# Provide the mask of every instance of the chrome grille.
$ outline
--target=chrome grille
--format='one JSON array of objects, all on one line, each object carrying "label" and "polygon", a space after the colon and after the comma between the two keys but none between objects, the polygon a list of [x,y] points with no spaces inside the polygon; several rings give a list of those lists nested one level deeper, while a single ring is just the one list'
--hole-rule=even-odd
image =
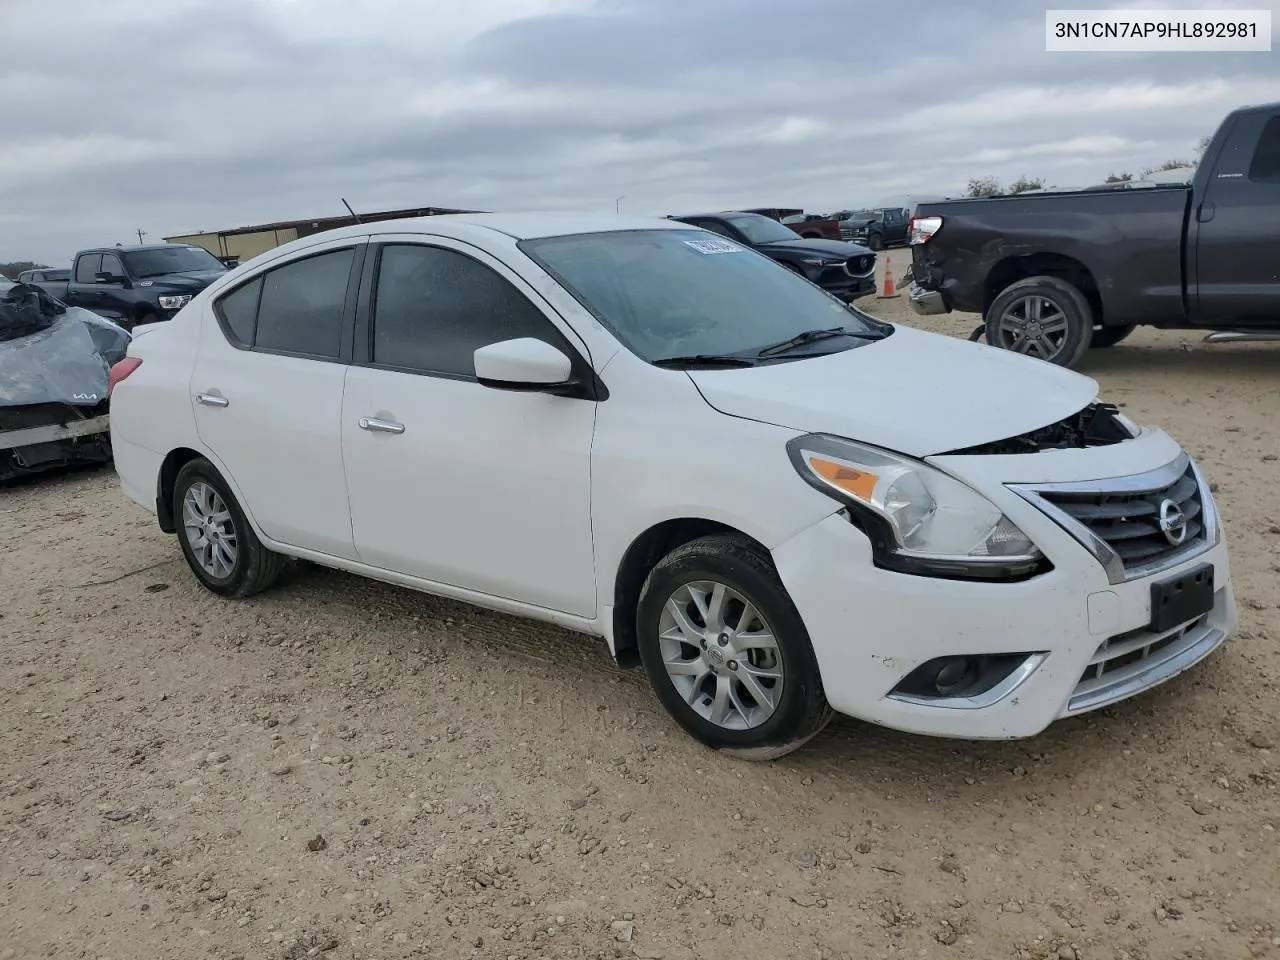
[{"label": "chrome grille", "polygon": [[1080,713],[1113,703],[1165,680],[1208,654],[1225,639],[1225,632],[1212,622],[1214,613],[1194,619],[1162,634],[1141,629],[1110,637],[1100,645],[1092,656],[1068,702],[1066,713]]},{"label": "chrome grille", "polygon": [[[1172,483],[1154,490],[1135,492],[1065,493],[1045,492],[1044,498],[1085,526],[1119,556],[1126,569],[1155,562],[1180,551],[1203,538],[1202,502],[1196,478],[1189,465]],[[1186,525],[1184,538],[1175,542],[1161,527],[1161,510],[1166,501],[1177,505]]]},{"label": "chrome grille", "polygon": [[[1183,453],[1166,466],[1143,474],[1103,480],[1043,485],[1009,485],[1011,489],[1045,513],[1096,557],[1106,570],[1111,583],[1120,583],[1153,574],[1188,560],[1215,545],[1220,535],[1213,498],[1191,458]],[[1186,534],[1178,537],[1179,515]]]},{"label": "chrome grille", "polygon": [[866,233],[866,229],[840,226],[840,237],[845,240],[853,240],[861,237],[865,237]]},{"label": "chrome grille", "polygon": [[845,271],[851,276],[860,277],[865,276],[873,270],[875,262],[875,257],[869,254],[851,257],[846,262],[844,266]]}]

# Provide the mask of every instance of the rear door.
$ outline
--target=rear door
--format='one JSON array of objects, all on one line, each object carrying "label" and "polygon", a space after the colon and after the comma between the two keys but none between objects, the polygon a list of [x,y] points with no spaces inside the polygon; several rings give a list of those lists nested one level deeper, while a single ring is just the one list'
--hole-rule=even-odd
[{"label": "rear door", "polygon": [[121,258],[114,253],[103,253],[98,271],[99,276],[111,276],[112,280],[102,280],[98,282],[99,291],[94,310],[101,315],[128,326],[134,318],[133,302],[129,294],[132,283],[128,278]]},{"label": "rear door", "polygon": [[1211,173],[1200,208],[1191,211],[1191,227],[1195,253],[1195,274],[1189,278],[1195,285],[1198,324],[1219,327],[1280,327],[1280,114],[1259,113],[1238,118]]},{"label": "rear door", "polygon": [[73,273],[68,285],[68,304],[98,312],[102,295],[102,290],[96,279],[101,267],[102,257],[101,253],[87,253],[76,257]]},{"label": "rear door", "polygon": [[344,380],[351,355],[356,291],[365,249],[365,237],[328,241],[254,274],[220,295],[203,317],[201,343],[190,386],[199,438],[238,489],[244,505],[271,540],[334,557],[355,559],[339,433]]}]

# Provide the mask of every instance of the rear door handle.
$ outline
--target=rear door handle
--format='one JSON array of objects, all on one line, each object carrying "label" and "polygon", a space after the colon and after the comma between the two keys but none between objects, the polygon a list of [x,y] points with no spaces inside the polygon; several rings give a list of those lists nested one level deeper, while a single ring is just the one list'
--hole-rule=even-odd
[{"label": "rear door handle", "polygon": [[394,434],[404,434],[405,428],[402,423],[367,417],[362,417],[358,420],[358,424],[361,429],[377,432],[382,432]]},{"label": "rear door handle", "polygon": [[222,396],[206,393],[201,393],[196,395],[197,402],[204,405],[218,407],[225,407],[229,406],[229,400]]}]

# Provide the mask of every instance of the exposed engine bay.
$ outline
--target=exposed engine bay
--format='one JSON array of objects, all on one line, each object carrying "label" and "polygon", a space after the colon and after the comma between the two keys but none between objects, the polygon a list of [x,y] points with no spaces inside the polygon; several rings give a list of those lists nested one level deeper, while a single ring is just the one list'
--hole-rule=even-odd
[{"label": "exposed engine bay", "polygon": [[1017,436],[950,452],[946,455],[996,455],[1029,454],[1054,449],[1080,449],[1110,445],[1132,439],[1132,435],[1120,418],[1118,407],[1111,404],[1095,402],[1071,416],[1057,422]]}]

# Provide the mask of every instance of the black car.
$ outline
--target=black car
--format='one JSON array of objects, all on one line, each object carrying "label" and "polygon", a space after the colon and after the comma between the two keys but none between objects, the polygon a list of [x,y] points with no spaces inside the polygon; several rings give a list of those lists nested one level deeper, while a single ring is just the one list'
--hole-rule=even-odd
[{"label": "black car", "polygon": [[800,274],[830,293],[847,302],[873,293],[875,289],[874,269],[877,256],[863,245],[841,241],[799,237],[793,230],[766,216],[744,212],[721,212],[715,213],[673,216],[669,218],[708,230],[756,250]]},{"label": "black car", "polygon": [[202,247],[177,244],[159,244],[146,246],[89,249],[77,253],[67,281],[31,281],[64,304],[90,310],[130,330],[136,325],[170,319],[198,293],[227,272],[228,266]]}]

